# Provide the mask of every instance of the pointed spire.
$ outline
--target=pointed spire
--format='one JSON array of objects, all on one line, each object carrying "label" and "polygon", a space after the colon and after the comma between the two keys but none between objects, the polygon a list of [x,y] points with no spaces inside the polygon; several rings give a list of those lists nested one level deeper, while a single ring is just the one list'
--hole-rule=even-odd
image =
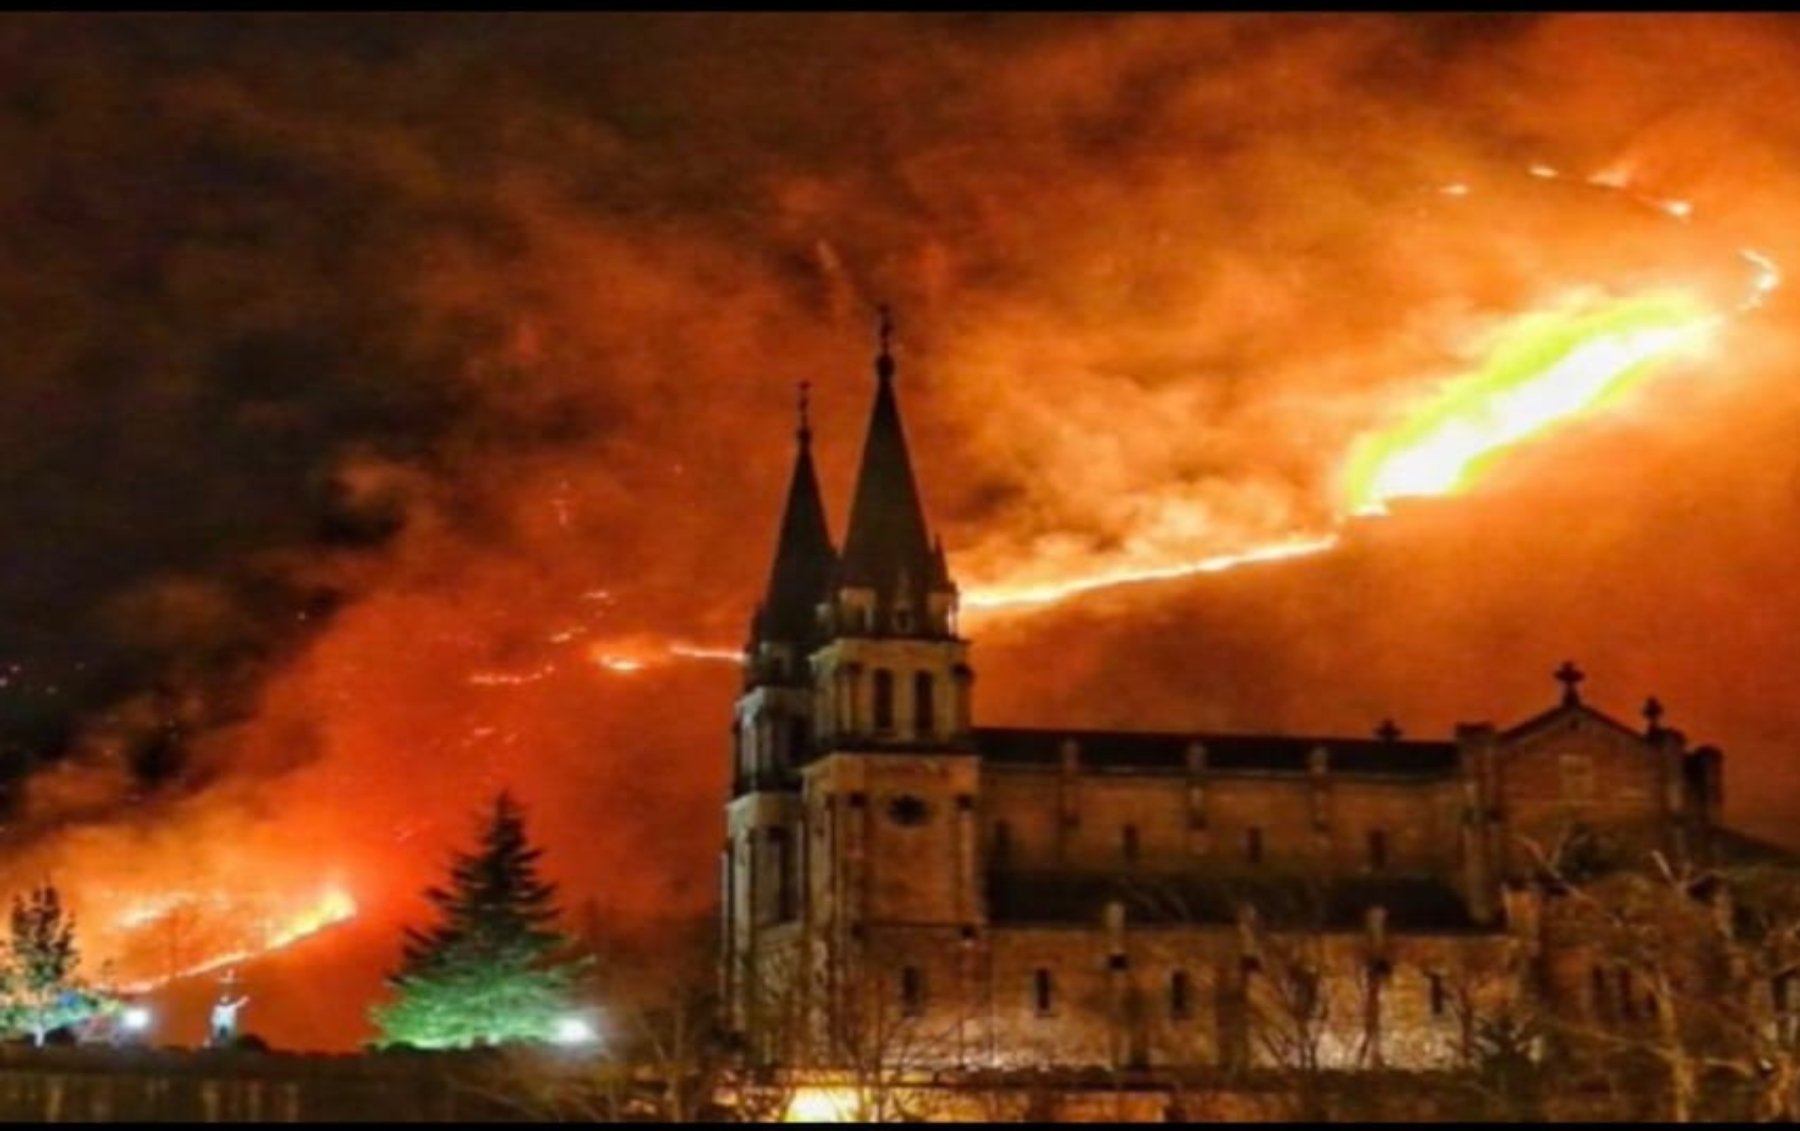
[{"label": "pointed spire", "polygon": [[892,336],[894,327],[890,308],[884,304],[879,309],[878,337],[879,347],[876,365],[878,380],[882,382],[891,381],[895,374],[895,365],[892,355]]},{"label": "pointed spire", "polygon": [[753,633],[760,640],[805,644],[816,636],[816,607],[826,598],[836,562],[810,447],[809,382],[800,382],[798,396],[797,452],[767,591],[753,626]]},{"label": "pointed spire", "polygon": [[893,609],[901,586],[906,585],[905,603],[915,610],[924,608],[926,592],[949,589],[949,580],[930,539],[911,462],[894,388],[895,364],[892,355],[893,322],[886,307],[882,307],[879,325],[879,350],[876,361],[877,387],[854,493],[850,520],[838,576],[838,585],[875,589],[878,609]]}]

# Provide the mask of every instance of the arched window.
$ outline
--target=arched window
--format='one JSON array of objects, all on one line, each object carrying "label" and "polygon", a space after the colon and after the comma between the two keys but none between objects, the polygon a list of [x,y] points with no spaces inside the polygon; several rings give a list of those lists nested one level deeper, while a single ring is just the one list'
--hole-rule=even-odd
[{"label": "arched window", "polygon": [[1050,1014],[1054,1006],[1054,987],[1051,972],[1045,968],[1038,968],[1034,975],[1034,1001],[1036,1013],[1041,1016]]},{"label": "arched window", "polygon": [[1251,864],[1260,864],[1263,860],[1263,830],[1259,827],[1252,827],[1246,830],[1245,849],[1247,862]]},{"label": "arched window", "polygon": [[927,736],[936,733],[935,718],[935,690],[934,679],[931,673],[921,671],[914,674],[914,698],[915,730],[919,735]]},{"label": "arched window", "polygon": [[925,987],[923,973],[917,966],[904,966],[901,972],[901,995],[903,1017],[915,1018],[923,1015],[925,1002]]},{"label": "arched window", "polygon": [[1140,856],[1140,844],[1139,831],[1136,825],[1128,824],[1121,829],[1121,847],[1124,860],[1128,862],[1136,862]]},{"label": "arched window", "polygon": [[893,673],[886,669],[878,669],[874,672],[873,683],[873,725],[877,732],[891,731],[894,726],[894,682]]},{"label": "arched window", "polygon": [[1388,864],[1388,844],[1387,833],[1383,830],[1377,829],[1368,831],[1368,856],[1370,868],[1375,871],[1385,870]]},{"label": "arched window", "polygon": [[1169,991],[1170,989],[1169,1010],[1171,1018],[1184,1019],[1191,1017],[1192,1005],[1191,983],[1189,976],[1185,971],[1178,970],[1171,973]]}]

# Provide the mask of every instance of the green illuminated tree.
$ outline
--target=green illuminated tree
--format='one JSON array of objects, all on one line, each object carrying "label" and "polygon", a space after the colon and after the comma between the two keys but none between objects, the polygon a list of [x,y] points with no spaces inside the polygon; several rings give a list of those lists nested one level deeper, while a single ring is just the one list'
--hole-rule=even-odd
[{"label": "green illuminated tree", "polygon": [[426,898],[439,910],[439,922],[425,931],[408,928],[401,966],[388,980],[396,999],[371,1011],[384,1043],[427,1048],[458,1048],[552,1039],[558,1019],[567,1015],[579,965],[571,956],[569,941],[552,926],[558,917],[554,885],[539,879],[536,866],[542,851],[528,843],[521,808],[504,792],[496,799],[476,852],[455,854],[448,887],[427,889]]},{"label": "green illuminated tree", "polygon": [[78,977],[79,958],[73,917],[65,913],[58,890],[48,882],[12,899],[6,962],[0,973],[0,997],[7,1029],[31,1033],[34,1043],[42,1045],[49,1032],[84,1020],[106,1009],[107,1000]]}]

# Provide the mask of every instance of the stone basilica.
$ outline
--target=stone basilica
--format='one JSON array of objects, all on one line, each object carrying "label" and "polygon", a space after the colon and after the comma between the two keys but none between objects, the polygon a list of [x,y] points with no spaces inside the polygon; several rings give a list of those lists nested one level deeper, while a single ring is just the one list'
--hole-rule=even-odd
[{"label": "stone basilica", "polygon": [[723,871],[722,981],[729,1024],[763,1063],[841,1065],[880,1056],[916,1065],[988,1070],[1266,1064],[1299,1055],[1336,1067],[1432,1068],[1467,1058],[1474,1018],[1525,996],[1594,1015],[1633,1009],[1630,971],[1608,966],[1559,923],[1544,880],[1545,857],[1577,830],[1602,830],[1610,843],[1692,858],[1720,840],[1721,756],[1660,725],[1653,701],[1644,726],[1625,725],[1581,701],[1578,670],[1564,665],[1560,702],[1510,728],[1471,723],[1443,740],[1404,740],[1391,726],[1371,737],[996,728],[975,724],[970,643],[958,633],[958,594],[941,544],[930,535],[910,459],[885,330],[847,533],[836,547],[824,513],[804,417],[768,587],[752,622],[737,713]]}]

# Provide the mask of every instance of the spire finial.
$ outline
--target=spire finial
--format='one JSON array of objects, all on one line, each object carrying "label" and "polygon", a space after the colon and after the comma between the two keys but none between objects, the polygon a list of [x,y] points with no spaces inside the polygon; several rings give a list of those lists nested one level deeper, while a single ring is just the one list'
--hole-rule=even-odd
[{"label": "spire finial", "polygon": [[1655,696],[1651,696],[1646,701],[1642,709],[1643,715],[1647,722],[1647,734],[1653,738],[1662,732],[1661,720],[1665,712],[1663,706]]},{"label": "spire finial", "polygon": [[1402,730],[1393,719],[1390,717],[1383,720],[1375,732],[1376,737],[1382,741],[1388,743],[1397,742],[1402,735]]},{"label": "spire finial", "polygon": [[811,437],[810,422],[810,380],[800,380],[797,386],[797,394],[798,438],[802,444],[808,443]]},{"label": "spire finial", "polygon": [[1578,688],[1580,683],[1587,677],[1572,661],[1565,661],[1553,674],[1558,681],[1564,684],[1563,705],[1568,706],[1579,705],[1581,701]]},{"label": "spire finial", "polygon": [[895,366],[891,351],[894,326],[890,307],[883,303],[879,308],[878,334],[879,350],[877,361],[877,372],[880,379],[884,381],[889,380],[894,376]]}]

